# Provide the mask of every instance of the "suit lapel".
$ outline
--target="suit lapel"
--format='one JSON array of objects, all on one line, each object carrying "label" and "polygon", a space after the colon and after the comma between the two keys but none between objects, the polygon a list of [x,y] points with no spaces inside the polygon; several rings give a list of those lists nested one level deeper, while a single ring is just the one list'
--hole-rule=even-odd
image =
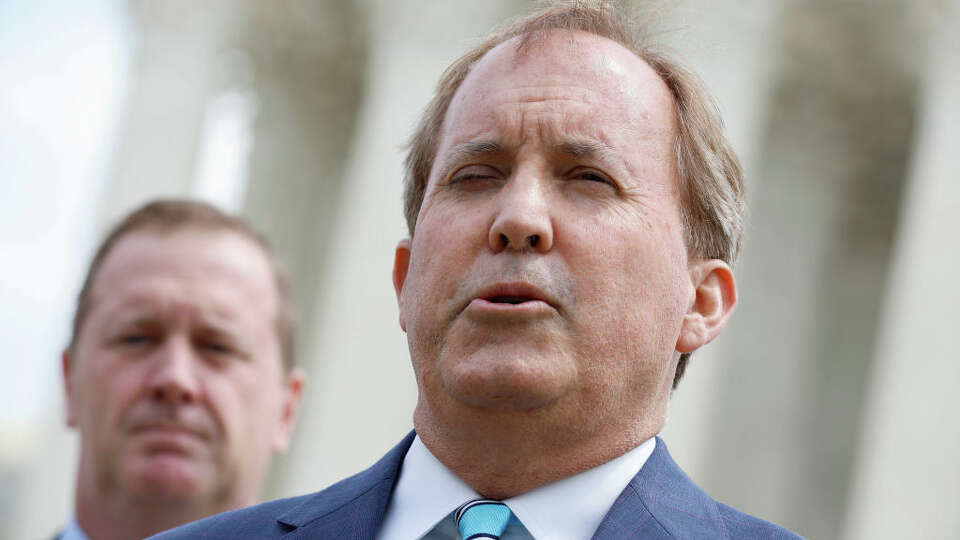
[{"label": "suit lapel", "polygon": [[278,522],[296,528],[285,536],[284,540],[312,539],[373,540],[382,522],[402,461],[416,434],[412,432],[373,466],[355,476],[336,484],[309,498],[299,506],[286,512],[277,518]]},{"label": "suit lapel", "polygon": [[642,501],[637,491],[628,485],[615,502],[593,536],[593,540],[647,539],[654,540],[669,539],[673,538],[653,517]]},{"label": "suit lapel", "polygon": [[662,539],[675,538],[708,539],[727,538],[716,502],[692,482],[672,459],[664,442],[657,437],[655,450],[641,469],[620,495],[594,535],[594,540],[607,540],[636,538]]}]

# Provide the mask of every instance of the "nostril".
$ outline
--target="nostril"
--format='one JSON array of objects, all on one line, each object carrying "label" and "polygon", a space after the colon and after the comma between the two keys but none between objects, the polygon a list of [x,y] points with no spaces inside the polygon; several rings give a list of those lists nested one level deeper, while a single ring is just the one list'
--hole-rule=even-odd
[{"label": "nostril", "polygon": [[501,233],[500,236],[501,247],[505,248],[510,245],[509,239],[505,234]]},{"label": "nostril", "polygon": [[540,240],[540,236],[538,235],[532,235],[528,237],[528,241],[530,246],[535,248],[538,244]]}]

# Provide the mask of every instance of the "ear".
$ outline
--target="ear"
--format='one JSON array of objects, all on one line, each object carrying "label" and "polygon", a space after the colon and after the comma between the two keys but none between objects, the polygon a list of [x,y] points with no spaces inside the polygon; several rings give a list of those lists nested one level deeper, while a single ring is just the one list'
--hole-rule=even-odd
[{"label": "ear", "polygon": [[411,255],[411,240],[408,238],[400,241],[397,246],[395,252],[395,258],[393,272],[393,282],[397,298],[399,310],[399,322],[403,331],[406,331],[403,289],[407,277]]},{"label": "ear", "polygon": [[705,345],[718,336],[732,313],[737,301],[736,286],[732,270],[725,262],[715,259],[709,259],[692,263],[689,271],[694,292],[694,298],[684,318],[676,347],[679,353],[690,353]]},{"label": "ear", "polygon": [[65,393],[65,405],[66,425],[74,429],[77,425],[76,413],[73,402],[71,363],[72,360],[70,348],[69,347],[62,352],[61,359],[61,367]]},{"label": "ear", "polygon": [[286,390],[277,429],[275,433],[272,449],[276,453],[283,453],[288,449],[292,434],[297,418],[305,380],[305,372],[300,368],[294,368],[289,373],[285,382]]}]

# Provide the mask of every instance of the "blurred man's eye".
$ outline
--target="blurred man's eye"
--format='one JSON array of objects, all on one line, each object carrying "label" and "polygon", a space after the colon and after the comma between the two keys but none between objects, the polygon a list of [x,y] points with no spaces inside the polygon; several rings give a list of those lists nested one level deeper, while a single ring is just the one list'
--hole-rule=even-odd
[{"label": "blurred man's eye", "polygon": [[211,352],[219,354],[228,354],[232,353],[232,348],[227,345],[219,343],[208,343],[203,345],[203,348]]},{"label": "blurred man's eye", "polygon": [[128,334],[120,337],[119,342],[124,345],[132,346],[145,345],[150,343],[155,340],[151,336],[144,334]]}]

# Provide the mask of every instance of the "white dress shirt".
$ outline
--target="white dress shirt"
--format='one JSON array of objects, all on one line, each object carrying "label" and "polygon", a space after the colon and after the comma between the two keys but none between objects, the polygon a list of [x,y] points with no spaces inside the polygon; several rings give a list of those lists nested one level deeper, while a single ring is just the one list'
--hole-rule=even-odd
[{"label": "white dress shirt", "polygon": [[75,516],[71,516],[71,517],[64,527],[60,540],[90,540],[78,523]]},{"label": "white dress shirt", "polygon": [[[512,520],[502,538],[531,538],[557,540],[589,540],[619,495],[644,464],[655,448],[655,439],[651,438],[632,450],[602,465],[503,501],[523,526]],[[460,536],[450,514],[459,506],[472,499],[481,498],[473,489],[436,459],[417,436],[405,457],[378,536],[378,540],[443,539],[456,539]]]}]

